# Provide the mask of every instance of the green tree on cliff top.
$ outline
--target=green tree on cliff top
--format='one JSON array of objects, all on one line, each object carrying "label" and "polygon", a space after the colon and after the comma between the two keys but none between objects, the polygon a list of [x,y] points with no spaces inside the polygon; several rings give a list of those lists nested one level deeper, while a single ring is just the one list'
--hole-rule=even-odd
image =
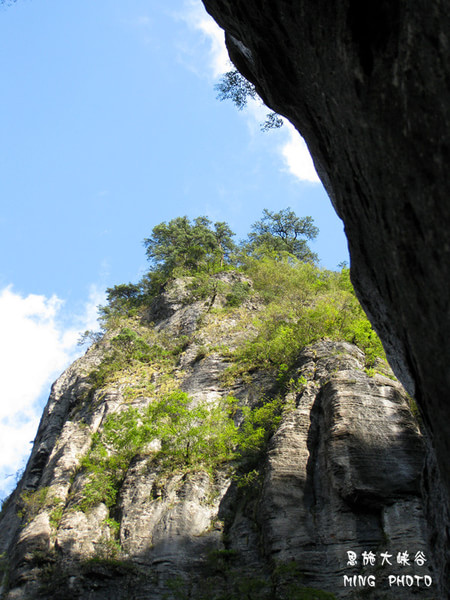
[{"label": "green tree on cliff top", "polygon": [[248,236],[248,241],[243,248],[250,254],[258,255],[267,251],[276,253],[287,252],[303,262],[317,263],[318,259],[317,254],[313,253],[306,242],[316,239],[319,229],[313,224],[313,220],[310,216],[299,218],[289,207],[274,213],[264,208],[262,219],[252,225],[252,231]]},{"label": "green tree on cliff top", "polygon": [[232,238],[234,234],[225,222],[217,222],[212,227],[212,222],[204,216],[198,217],[192,222],[185,216],[176,218],[167,223],[163,222],[153,228],[152,235],[144,240],[147,257],[156,271],[169,275],[177,268],[188,270],[212,269],[217,266],[221,267],[229,261],[230,255],[235,248]]}]

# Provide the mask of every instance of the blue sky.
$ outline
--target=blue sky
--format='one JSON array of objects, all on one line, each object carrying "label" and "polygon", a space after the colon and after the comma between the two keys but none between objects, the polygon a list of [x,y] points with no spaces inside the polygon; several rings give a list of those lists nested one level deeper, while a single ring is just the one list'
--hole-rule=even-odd
[{"label": "blue sky", "polygon": [[313,247],[325,267],[333,269],[349,256],[342,226],[316,176],[300,137],[288,127],[263,134],[258,127],[266,111],[255,103],[241,113],[230,103],[217,101],[214,86],[227,66],[222,33],[206,14],[200,1],[120,0],[17,0],[16,5],[0,7],[0,136],[0,362],[0,497],[15,483],[12,474],[24,464],[51,382],[80,351],[76,344],[80,331],[95,327],[95,307],[103,301],[104,288],[139,279],[147,267],[142,242],[156,224],[183,215],[226,221],[241,240],[265,208],[274,210],[290,206],[299,216],[311,215],[321,232]]}]

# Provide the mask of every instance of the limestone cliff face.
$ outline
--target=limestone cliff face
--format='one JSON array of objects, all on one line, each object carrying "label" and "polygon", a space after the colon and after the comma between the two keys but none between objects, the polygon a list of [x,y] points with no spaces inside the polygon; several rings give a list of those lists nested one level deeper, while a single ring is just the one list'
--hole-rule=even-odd
[{"label": "limestone cliff face", "polygon": [[[437,558],[446,590],[450,577],[449,537],[450,455],[450,405],[447,398],[450,387],[450,310],[450,247],[448,233],[450,226],[449,179],[447,173],[450,144],[450,5],[445,1],[393,0],[329,2],[325,0],[202,0],[206,8],[226,32],[226,39],[231,59],[246,78],[253,82],[267,105],[290,120],[306,140],[318,172],[345,227],[351,256],[352,280],[363,305],[384,344],[393,369],[420,406],[438,462],[431,455],[427,484],[441,501],[430,514],[433,538],[441,549]],[[438,471],[443,479],[445,489],[440,489]]]},{"label": "limestone cliff face", "polygon": [[[420,485],[424,446],[401,384],[380,373],[369,376],[364,369],[364,354],[352,344],[323,340],[301,352],[292,374],[292,385],[283,391],[279,424],[257,462],[236,474],[232,461],[221,463],[212,470],[176,464],[163,467],[152,459],[162,442],[156,439],[142,445],[125,466],[113,501],[85,501],[91,474],[83,461],[108,426],[110,415],[123,415],[134,408],[139,419],[168,384],[167,373],[149,362],[139,372],[127,371],[95,391],[90,373],[101,365],[111,341],[105,338],[74,363],[54,384],[24,476],[3,509],[0,520],[0,551],[3,578],[2,599],[15,600],[73,598],[97,600],[123,599],[158,600],[165,598],[219,599],[392,598],[436,598],[427,561],[422,567],[413,561],[418,551],[428,559]],[[186,283],[178,280],[156,301],[150,314],[135,326],[170,342],[180,337],[184,341],[171,365],[171,380],[190,397],[191,406],[213,406],[230,394],[239,400],[233,417],[238,425],[246,421],[245,407],[256,407],[282,393],[272,372],[260,370],[234,379],[224,376],[230,364],[230,350],[253,333],[252,319],[260,308],[254,297],[236,309],[219,311],[225,300],[220,294],[186,304]],[[416,575],[413,586],[389,587],[388,576]],[[363,566],[363,552],[376,553],[376,565]],[[396,562],[398,553],[408,552],[411,566],[401,566]],[[393,566],[381,565],[381,552],[388,552]],[[349,551],[357,554],[357,566],[348,566]],[[356,587],[349,585],[353,575],[364,577]],[[242,276],[229,274],[219,276],[226,281]]]}]

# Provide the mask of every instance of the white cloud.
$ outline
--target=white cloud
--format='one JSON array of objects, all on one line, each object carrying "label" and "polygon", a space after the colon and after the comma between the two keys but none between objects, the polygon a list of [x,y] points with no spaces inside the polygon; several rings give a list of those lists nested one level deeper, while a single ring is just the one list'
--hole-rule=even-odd
[{"label": "white cloud", "polygon": [[[215,22],[206,12],[200,0],[190,0],[186,5],[186,12],[183,17],[190,27],[200,31],[209,42],[210,47],[208,60],[212,75],[216,78],[232,68],[225,45],[223,32]],[[305,142],[293,126],[285,119],[283,128],[286,141],[277,147],[284,161],[286,170],[302,182],[320,183],[311,157]],[[260,130],[260,124],[265,121],[266,114],[270,111],[261,102],[249,100],[245,113],[249,118],[251,123],[251,129],[255,132],[255,123]]]},{"label": "white cloud", "polygon": [[209,44],[209,54],[208,56],[209,66],[215,79],[232,68],[228,55],[228,52],[225,45],[224,32],[208,14],[200,0],[191,0],[186,3],[185,13],[181,17],[191,28],[200,32],[203,38]]},{"label": "white cloud", "polygon": [[[321,182],[316,172],[313,161],[306,144],[304,140],[292,124],[288,120],[283,118],[284,125],[277,134],[282,141],[274,146],[275,150],[280,154],[284,163],[284,171],[288,172],[302,182],[317,183]],[[275,132],[261,133],[261,124],[266,120],[266,116],[270,111],[261,101],[255,100],[250,100],[244,112],[248,118],[250,129],[253,135],[273,135]]]},{"label": "white cloud", "polygon": [[281,147],[281,152],[289,172],[300,180],[313,183],[320,183],[320,180],[315,169],[313,162],[306,144],[304,140],[293,126],[285,120],[284,126],[288,134],[288,141]]},{"label": "white cloud", "polygon": [[55,295],[50,298],[40,295],[31,294],[23,296],[13,291],[12,285],[0,291],[0,366],[2,374],[0,381],[0,497],[14,483],[13,479],[5,476],[16,471],[32,449],[30,443],[35,434],[42,409],[38,402],[43,394],[47,392],[51,383],[72,360],[81,352],[77,344],[80,333],[87,329],[96,329],[96,308],[105,298],[95,287],[91,287],[89,299],[83,308],[82,314],[76,317],[67,325],[61,321],[64,302]]}]

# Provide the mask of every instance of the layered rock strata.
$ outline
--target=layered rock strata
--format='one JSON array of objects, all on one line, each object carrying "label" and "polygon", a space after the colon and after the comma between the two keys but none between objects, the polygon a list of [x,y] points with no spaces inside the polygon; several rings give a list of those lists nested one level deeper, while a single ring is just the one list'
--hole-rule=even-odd
[{"label": "layered rock strata", "polygon": [[[30,461],[19,485],[2,510],[0,525],[0,550],[3,577],[2,598],[9,600],[88,598],[92,600],[187,598],[218,600],[225,598],[312,598],[311,588],[323,590],[321,598],[434,598],[435,591],[424,529],[420,484],[424,445],[401,384],[386,375],[366,373],[364,354],[352,344],[324,340],[302,351],[292,375],[294,385],[284,393],[282,419],[257,466],[238,480],[232,474],[231,465],[224,465],[212,472],[190,467],[162,471],[148,460],[153,448],[142,450],[130,461],[113,506],[100,502],[83,510],[80,500],[87,481],[86,469],[79,468],[94,439],[104,428],[109,416],[133,407],[141,411],[154,400],[150,391],[127,396],[130,382],[117,381],[94,393],[89,373],[100,364],[109,340],[103,340],[72,365],[54,385],[38,431]],[[219,341],[231,348],[253,332],[249,316],[258,312],[258,303],[249,299],[244,307],[220,314],[210,309],[221,307],[223,297],[183,304],[184,286],[179,282],[156,303],[144,326],[164,335],[187,335],[173,375],[192,401],[213,404],[232,393],[242,407],[254,407],[278,393],[273,373],[261,371],[227,384],[223,376],[231,360],[216,347]],[[409,577],[414,585],[390,584],[389,577]],[[153,375],[155,395],[163,377]],[[381,562],[385,552],[392,565]],[[407,553],[405,565],[396,561]],[[421,552],[426,562],[417,564]]]}]

